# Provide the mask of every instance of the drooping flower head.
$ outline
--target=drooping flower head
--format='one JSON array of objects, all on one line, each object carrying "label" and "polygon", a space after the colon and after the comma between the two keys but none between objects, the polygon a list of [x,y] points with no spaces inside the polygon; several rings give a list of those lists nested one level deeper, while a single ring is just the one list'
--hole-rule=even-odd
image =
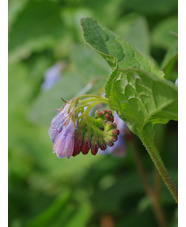
[{"label": "drooping flower head", "polygon": [[111,111],[105,110],[96,110],[93,117],[89,115],[89,113],[93,106],[94,106],[101,102],[106,102],[107,100],[101,97],[93,96],[93,98],[88,98],[83,100],[79,100],[80,98],[75,98],[65,104],[57,114],[51,121],[48,133],[50,138],[53,143],[53,151],[59,158],[75,156],[79,154],[80,152],[85,155],[91,150],[92,155],[97,155],[98,149],[105,150],[107,146],[112,147],[118,138],[119,131],[115,122],[114,124],[114,118]]}]

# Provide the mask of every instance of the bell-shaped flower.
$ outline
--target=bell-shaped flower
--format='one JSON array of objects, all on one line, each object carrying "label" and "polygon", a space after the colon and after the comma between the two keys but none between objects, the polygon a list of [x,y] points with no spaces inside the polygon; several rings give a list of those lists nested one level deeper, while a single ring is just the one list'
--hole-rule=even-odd
[{"label": "bell-shaped flower", "polygon": [[69,115],[68,111],[70,106],[71,105],[67,103],[60,112],[57,113],[57,114],[52,120],[50,124],[49,130],[48,133],[50,138],[52,142],[54,142],[57,135],[61,132],[63,128],[63,124]]},{"label": "bell-shaped flower", "polygon": [[73,122],[72,119],[67,119],[67,124],[66,122],[64,123],[62,131],[59,133],[57,135],[54,141],[53,148],[53,153],[57,153],[55,154],[59,157],[57,158],[62,158],[66,156],[69,158],[72,156],[74,148],[74,137],[75,127]]}]

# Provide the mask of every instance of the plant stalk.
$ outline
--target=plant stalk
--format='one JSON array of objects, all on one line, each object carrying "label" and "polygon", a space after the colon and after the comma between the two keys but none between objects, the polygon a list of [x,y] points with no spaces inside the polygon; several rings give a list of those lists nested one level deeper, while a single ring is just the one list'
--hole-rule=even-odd
[{"label": "plant stalk", "polygon": [[177,189],[168,172],[164,165],[164,164],[153,141],[152,140],[148,135],[149,134],[142,134],[140,137],[140,138],[147,150],[158,171],[167,187],[169,190],[174,199],[175,199],[176,203],[178,203],[178,193]]}]

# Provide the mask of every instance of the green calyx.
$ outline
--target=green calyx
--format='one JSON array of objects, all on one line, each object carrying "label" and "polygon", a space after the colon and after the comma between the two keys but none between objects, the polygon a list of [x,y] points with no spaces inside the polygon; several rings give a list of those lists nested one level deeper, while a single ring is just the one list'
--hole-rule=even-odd
[{"label": "green calyx", "polygon": [[83,142],[83,144],[87,142],[88,141],[90,145],[95,146],[95,145],[99,147],[100,149],[105,150],[107,145],[109,146],[113,146],[115,141],[117,141],[117,137],[120,131],[116,129],[117,125],[113,122],[114,118],[111,111],[103,110],[102,111],[96,110],[93,117],[89,116],[83,117],[77,126],[76,135],[76,137],[80,137]]},{"label": "green calyx", "polygon": [[90,95],[86,94],[88,95],[84,95],[76,97],[69,102],[70,106],[70,113],[74,122],[76,128],[75,133],[75,139],[73,156],[75,156],[81,152],[86,155],[91,148],[91,154],[95,155],[99,149],[104,150],[109,146],[113,146],[115,141],[117,141],[117,137],[119,133],[119,130],[117,130],[117,126],[114,122],[114,118],[112,112],[107,110],[96,110],[93,115],[91,113],[93,107],[102,104],[108,104],[108,100],[100,96],[94,95]]}]

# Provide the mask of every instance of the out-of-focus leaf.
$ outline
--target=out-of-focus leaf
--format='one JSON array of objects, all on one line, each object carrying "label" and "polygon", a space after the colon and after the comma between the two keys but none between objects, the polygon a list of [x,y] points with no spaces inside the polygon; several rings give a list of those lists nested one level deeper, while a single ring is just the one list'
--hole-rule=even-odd
[{"label": "out-of-focus leaf", "polygon": [[50,226],[50,225],[54,226],[53,224],[58,217],[62,215],[63,211],[64,210],[66,205],[69,200],[70,196],[69,192],[66,192],[66,193],[57,198],[51,206],[50,206],[40,214],[31,220],[27,225],[28,227],[37,226]]},{"label": "out-of-focus leaf", "polygon": [[129,0],[131,1],[125,0],[123,3],[123,8],[127,10],[138,12],[144,14],[150,15],[159,14],[159,15],[163,14],[167,14],[171,12],[176,10],[177,8],[178,3],[177,0],[158,0],[154,1],[144,0]]},{"label": "out-of-focus leaf", "polygon": [[92,214],[92,210],[89,203],[85,202],[86,203],[81,203],[83,204],[79,206],[74,214],[68,221],[66,225],[66,227],[77,227],[77,224],[82,227],[86,227],[89,219],[90,219],[90,215]]},{"label": "out-of-focus leaf", "polygon": [[82,34],[81,29],[79,25],[80,23],[80,19],[83,17],[88,17],[93,15],[92,11],[86,8],[80,7],[65,7],[67,8],[63,8],[61,15],[62,15],[63,21],[64,24],[66,28],[70,31],[68,34],[68,36],[73,35],[72,39],[81,42],[82,40]]},{"label": "out-of-focus leaf", "polygon": [[22,9],[24,8],[28,1],[27,0],[23,1],[25,0],[9,0],[8,3],[8,17],[9,33],[11,29],[13,24],[14,24],[14,20],[15,21],[17,16]]},{"label": "out-of-focus leaf", "polygon": [[165,74],[165,78],[167,79],[171,79],[175,81],[177,77],[175,77],[171,76],[175,74],[171,74],[171,72],[173,69],[173,68],[178,60],[178,44],[177,39],[174,44],[174,45],[171,46],[167,52],[162,63],[161,67]]},{"label": "out-of-focus leaf", "polygon": [[148,226],[153,227],[157,227],[158,225],[158,224],[151,211],[152,210],[147,210],[143,213],[140,213],[134,210],[132,210],[129,214],[123,217],[121,221],[119,221],[116,225],[116,227],[121,227],[125,226],[126,227],[133,227],[144,226],[144,227]]},{"label": "out-of-focus leaf", "polygon": [[117,22],[118,22],[118,18],[121,13],[122,11],[123,13],[123,9],[121,6],[121,2],[122,4],[123,0],[100,0],[88,0],[90,1],[86,1],[86,6],[90,9],[92,10],[93,14],[92,16],[96,18],[107,26],[111,27],[115,27]]},{"label": "out-of-focus leaf", "polygon": [[108,65],[100,55],[96,53],[92,50],[87,48],[87,47],[83,45],[81,46],[75,46],[77,47],[73,49],[72,56],[72,61],[75,65],[75,70],[77,73],[77,75],[82,82],[86,82],[87,83],[93,80],[98,80],[102,78],[104,79],[104,83],[103,86],[104,86],[107,76],[110,72],[110,68]]},{"label": "out-of-focus leaf", "polygon": [[59,38],[63,33],[62,25],[62,21],[60,17],[60,8],[58,3],[50,1],[40,1],[32,0],[34,1],[29,1],[23,9],[16,18],[16,20],[10,32],[9,45],[9,61],[16,61],[22,58],[26,57],[30,55],[32,51],[37,51],[42,50],[45,48],[53,46]]},{"label": "out-of-focus leaf", "polygon": [[129,43],[139,51],[144,54],[147,55],[149,54],[150,45],[149,34],[147,23],[145,18],[141,16],[139,16],[135,14],[131,14],[122,18],[117,25],[115,32],[119,34],[123,39]]},{"label": "out-of-focus leaf", "polygon": [[178,32],[178,18],[176,17],[169,17],[171,18],[167,18],[159,23],[160,24],[156,25],[152,31],[151,36],[152,34],[152,44],[157,47],[165,49],[168,49],[172,47],[172,45],[174,45],[176,38],[174,34],[174,33],[177,34]]},{"label": "out-of-focus leaf", "polygon": [[22,112],[29,100],[31,96],[32,88],[30,85],[31,79],[30,81],[28,68],[26,65],[19,63],[21,64],[9,64],[9,77],[8,81],[9,91],[9,114],[13,114],[13,111],[20,112]]},{"label": "out-of-focus leaf", "polygon": [[173,227],[178,227],[178,209],[176,209],[174,213],[173,221],[172,222],[170,226]]},{"label": "out-of-focus leaf", "polygon": [[138,204],[138,208],[139,212],[143,212],[148,208],[152,205],[151,204],[150,199],[146,196],[142,198]]},{"label": "out-of-focus leaf", "polygon": [[[98,191],[97,193],[92,196],[92,202],[94,206],[95,206],[97,211],[102,212],[112,212],[116,210],[120,206],[121,202],[121,197],[123,201],[127,197],[131,196],[136,193],[142,193],[143,191],[142,185],[140,181],[139,176],[135,173],[127,173],[129,174],[125,174],[125,176],[119,179],[114,185],[109,188],[105,190]],[[135,183],[135,187],[133,187],[134,181]]]}]

